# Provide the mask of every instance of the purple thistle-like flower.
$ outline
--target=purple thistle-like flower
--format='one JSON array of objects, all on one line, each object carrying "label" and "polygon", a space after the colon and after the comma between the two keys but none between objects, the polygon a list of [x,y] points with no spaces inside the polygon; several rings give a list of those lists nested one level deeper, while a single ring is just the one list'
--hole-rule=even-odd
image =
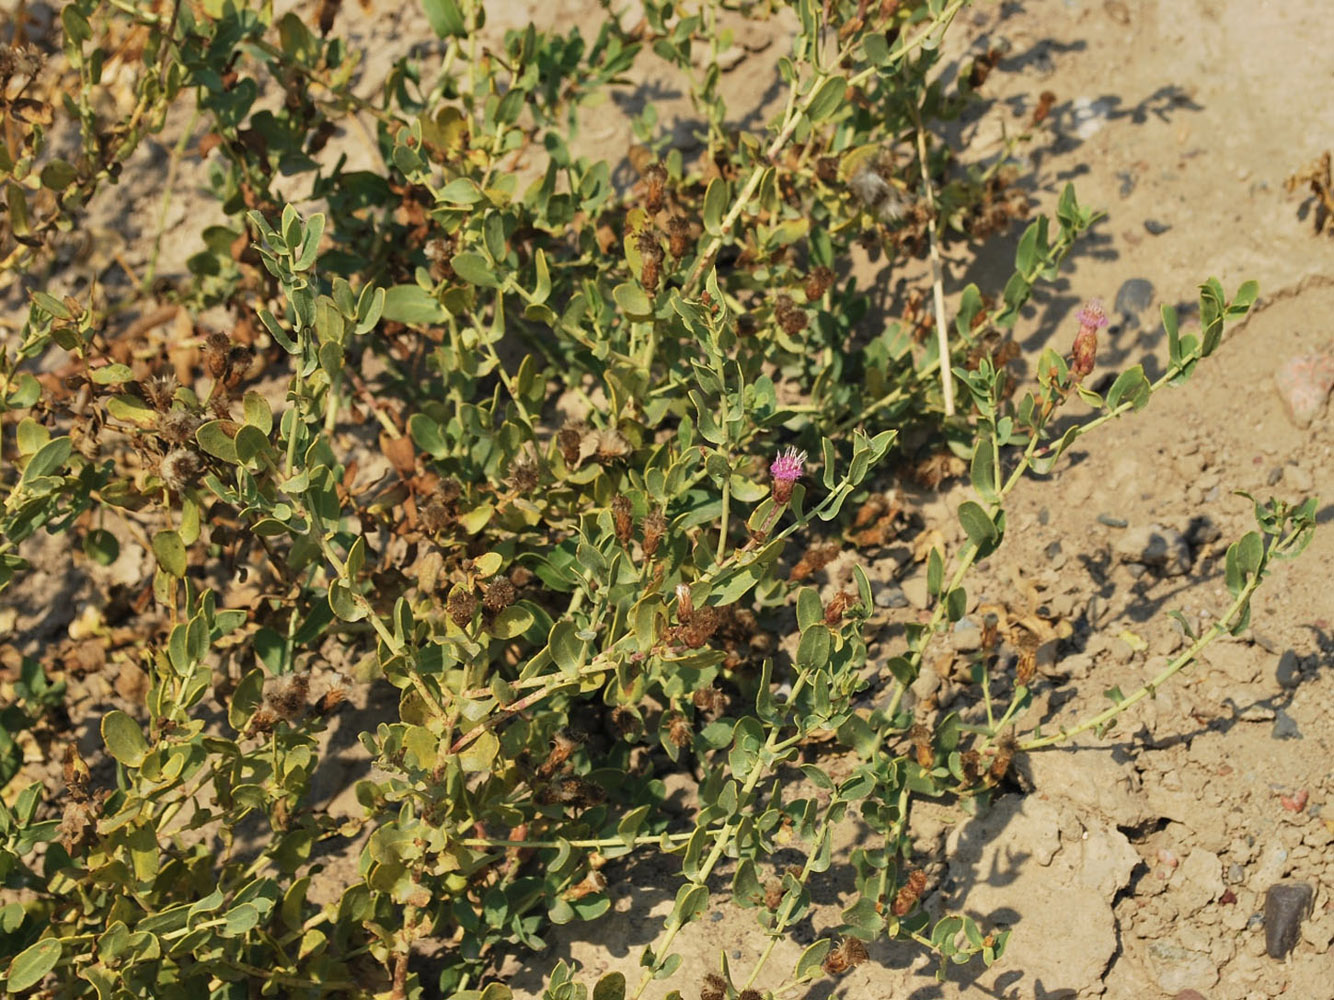
[{"label": "purple thistle-like flower", "polygon": [[1102,299],[1094,298],[1089,300],[1077,314],[1077,318],[1082,327],[1087,327],[1096,330],[1107,326],[1109,322],[1103,306]]},{"label": "purple thistle-like flower", "polygon": [[1070,369],[1074,382],[1079,382],[1093,370],[1096,361],[1097,339],[1097,330],[1108,325],[1108,320],[1100,299],[1093,298],[1076,315],[1081,325],[1073,345]]},{"label": "purple thistle-like flower", "polygon": [[777,455],[771,464],[770,473],[773,480],[773,494],[776,502],[785,503],[790,499],[793,485],[802,475],[807,453],[791,447]]},{"label": "purple thistle-like flower", "polygon": [[790,447],[785,451],[779,453],[771,464],[770,471],[772,477],[776,480],[794,481],[802,476],[806,453]]}]

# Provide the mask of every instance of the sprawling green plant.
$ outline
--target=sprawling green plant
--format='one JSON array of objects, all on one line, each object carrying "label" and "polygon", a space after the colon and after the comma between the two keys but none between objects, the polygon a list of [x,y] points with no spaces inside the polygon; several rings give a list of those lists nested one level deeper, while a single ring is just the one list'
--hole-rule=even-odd
[{"label": "sprawling green plant", "polygon": [[[472,0],[423,0],[444,52],[398,61],[371,102],[352,93],[358,53],[294,15],[217,0],[165,5],[77,0],[63,9],[64,64],[14,48],[8,62],[30,76],[11,108],[42,84],[74,85],[62,109],[82,140],[75,157],[56,160],[46,123],[11,131],[3,171],[11,210],[5,268],[39,275],[59,234],[181,94],[193,95],[226,225],[205,229],[187,281],[155,293],[187,311],[226,306],[236,329],[202,336],[187,379],[146,352],[118,351],[107,318],[133,303],[35,293],[22,334],[0,354],[4,457],[0,588],[24,586],[23,542],[39,530],[78,539],[87,558],[108,565],[143,523],[156,565],[139,663],[149,681],[142,704],[100,720],[107,760],[87,762],[69,745],[62,789],[30,784],[0,806],[0,972],[9,991],[58,996],[504,996],[494,974],[504,948],[540,948],[545,927],[607,912],[606,867],[641,849],[680,855],[681,890],[637,982],[610,975],[593,990],[598,1000],[633,997],[678,971],[675,936],[709,906],[708,878],[730,864],[734,900],[755,910],[770,944],[749,971],[722,966],[703,983],[705,1000],[746,996],[787,928],[810,911],[810,879],[830,866],[832,829],[854,813],[872,834],[852,855],[857,894],[839,934],[808,947],[785,985],[839,973],[866,956],[858,941],[911,937],[947,962],[994,961],[1009,932],[955,913],[930,922],[906,827],[914,795],[984,800],[1006,773],[1029,690],[979,657],[974,714],[918,718],[902,704],[932,636],[964,614],[966,572],[1002,542],[1005,497],[1025,471],[1047,472],[1074,440],[1185,378],[1256,295],[1202,286],[1200,336],[1182,336],[1166,311],[1171,363],[1156,383],[1132,367],[1102,395],[1088,387],[1098,325],[1091,309],[1069,360],[1047,350],[1034,388],[1014,401],[1003,346],[1036,282],[1051,277],[1093,216],[1066,189],[1054,218],[1032,222],[1019,242],[1014,275],[994,301],[967,287],[951,327],[936,295],[936,336],[919,345],[912,325],[884,321],[846,271],[854,242],[911,255],[954,232],[980,237],[1026,210],[1005,189],[1006,171],[963,162],[933,139],[932,128],[963,108],[981,71],[941,84],[939,43],[963,1],[796,3],[800,27],[779,67],[787,98],[763,134],[736,129],[720,92],[721,4],[648,3],[638,28],[609,13],[595,37],[517,29],[483,46],[485,7]],[[910,420],[946,433],[969,459],[977,498],[958,509],[966,542],[928,555],[931,620],[908,625],[909,651],[890,662],[882,710],[855,709],[868,684],[862,626],[874,607],[868,577],[825,601],[788,566],[816,528],[854,540],[849,516]],[[634,121],[639,181],[617,187],[610,163],[573,152],[582,106],[602,97],[641,58],[677,67],[700,115],[700,157],[670,149],[650,107]],[[397,688],[397,720],[357,734],[378,770],[356,786],[359,817],[338,819],[311,805],[323,731],[353,685]],[[1105,727],[1223,631],[1240,629],[1270,559],[1298,552],[1310,535],[1314,506],[1271,503],[1227,557],[1233,606],[1156,680],[1088,722]],[[8,735],[38,726],[62,692],[29,657],[16,703],[0,717],[0,781],[19,770]],[[98,94],[102,71],[130,39],[141,51],[130,118],[106,122]],[[308,898],[326,857],[364,834],[355,876],[324,906]],[[382,169],[353,171],[326,150],[337,130],[368,122]],[[661,808],[666,773],[689,767],[698,779],[694,815],[676,825]],[[798,755],[829,733],[859,761],[840,783]],[[244,606],[220,606],[238,569],[260,583]],[[546,988],[553,1000],[588,994],[563,965]],[[411,959],[426,938],[444,958],[428,983]],[[1052,427],[1076,392],[1096,415]],[[350,649],[353,680],[323,667],[326,656]],[[775,869],[776,846],[803,851],[804,864]],[[36,378],[37,361],[62,370],[59,385]],[[386,470],[374,489],[357,472],[367,463]],[[745,17],[770,17],[770,5],[740,5]],[[771,635],[795,627],[790,655]],[[1071,735],[1034,733],[1028,749]]]}]

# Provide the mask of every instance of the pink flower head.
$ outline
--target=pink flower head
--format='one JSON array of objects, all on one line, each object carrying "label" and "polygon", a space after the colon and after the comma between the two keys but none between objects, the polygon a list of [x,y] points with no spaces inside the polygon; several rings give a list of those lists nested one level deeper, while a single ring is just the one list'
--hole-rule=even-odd
[{"label": "pink flower head", "polygon": [[1077,314],[1077,318],[1082,326],[1095,330],[1108,326],[1108,321],[1101,298],[1094,298],[1087,301],[1084,307]]},{"label": "pink flower head", "polygon": [[773,494],[776,502],[785,503],[790,499],[793,484],[802,476],[806,453],[790,447],[776,456],[770,467],[770,473],[773,480]]},{"label": "pink flower head", "polygon": [[1077,384],[1093,370],[1096,362],[1097,340],[1097,330],[1108,325],[1108,320],[1100,299],[1094,298],[1089,300],[1077,315],[1080,327],[1073,345],[1070,368],[1070,373]]}]

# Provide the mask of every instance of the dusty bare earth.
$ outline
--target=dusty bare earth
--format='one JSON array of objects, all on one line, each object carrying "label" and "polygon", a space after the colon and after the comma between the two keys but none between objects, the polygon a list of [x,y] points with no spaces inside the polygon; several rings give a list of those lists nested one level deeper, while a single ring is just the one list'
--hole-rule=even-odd
[{"label": "dusty bare earth", "polygon": [[[1334,22],[1323,0],[1239,3],[1216,0],[1050,0],[975,7],[951,49],[1004,45],[1009,53],[984,87],[987,111],[964,122],[957,138],[982,155],[1022,128],[1044,90],[1057,97],[1047,129],[1016,151],[1030,162],[1035,210],[1053,212],[1061,186],[1074,179],[1082,201],[1108,213],[1070,259],[1059,282],[1042,287],[1016,330],[1030,362],[1047,343],[1066,351],[1083,300],[1100,295],[1112,314],[1094,377],[1141,361],[1152,376],[1166,353],[1156,318],[1161,303],[1188,309],[1199,281],[1217,275],[1230,292],[1247,277],[1261,281],[1262,302],[1187,385],[1157,398],[1147,411],[1108,427],[1066,457],[1049,478],[1021,483],[1010,505],[1006,545],[969,582],[975,626],[985,604],[1040,618],[1070,634],[1043,669],[1030,724],[1067,724],[1103,708],[1108,687],[1135,688],[1183,643],[1168,609],[1204,625],[1227,605],[1221,554],[1251,523],[1250,502],[1233,494],[1334,497],[1334,417],[1326,411],[1304,429],[1290,421],[1272,379],[1280,364],[1332,338],[1334,241],[1313,233],[1309,207],[1282,182],[1334,143]],[[1279,567],[1255,604],[1253,628],[1214,649],[1179,682],[1130,713],[1103,739],[1021,757],[1016,785],[975,818],[952,804],[924,803],[913,816],[919,863],[928,871],[927,907],[937,914],[964,909],[988,926],[1014,929],[1008,953],[992,968],[956,967],[942,984],[918,947],[875,944],[869,962],[813,996],[908,998],[1093,996],[1225,1000],[1334,998],[1334,598],[1330,591],[1334,509],[1324,500],[1316,539],[1301,561]],[[551,931],[548,951],[514,966],[513,989],[534,996],[557,959],[576,961],[586,982],[617,968],[633,980],[676,890],[674,858],[629,864],[612,881],[613,912],[599,922]],[[109,268],[114,255],[136,272],[150,259],[170,135],[128,165],[114,211],[91,219],[88,254],[55,283]],[[734,967],[748,968],[766,941],[752,914],[727,903],[723,870],[710,914],[679,937],[684,972],[649,989],[654,998],[678,988],[689,997],[724,949]],[[43,569],[0,625],[40,642],[69,632],[79,602],[109,580],[68,576],[58,557],[25,550]],[[906,546],[888,549],[870,566],[882,606],[873,657],[883,664],[925,599],[923,572]],[[846,852],[861,833],[850,823],[825,881],[814,886],[817,911],[780,945],[758,986],[777,984],[806,944],[835,927],[852,887]],[[180,270],[211,203],[199,193],[205,165],[187,156],[172,168],[160,271]],[[365,78],[428,33],[415,4],[365,15],[348,3],[337,26],[374,53]],[[786,20],[775,20],[771,36],[748,35],[725,79],[740,118],[769,106]],[[1313,885],[1315,903],[1289,959],[1267,957],[1263,916],[1265,889],[1284,877]],[[691,142],[685,101],[645,77],[588,127],[581,144],[628,143],[623,114],[653,99],[683,145]],[[942,640],[913,696],[942,710],[960,699],[971,643],[960,633]],[[997,292],[1010,272],[1014,240],[994,242],[980,257],[963,245],[946,245],[948,294],[971,281]],[[332,811],[355,809],[340,789],[364,767],[353,734],[369,717],[344,716],[332,734],[339,768],[320,775]],[[595,3],[495,3],[493,29],[535,18],[541,25],[590,21]],[[925,523],[950,533],[965,486],[927,496],[885,481]],[[70,711],[106,712],[125,696],[95,674]],[[140,547],[128,545],[114,572],[139,580],[152,563]],[[860,264],[862,278],[893,283],[903,276]],[[1166,541],[1166,556],[1146,553],[1151,535]]]}]

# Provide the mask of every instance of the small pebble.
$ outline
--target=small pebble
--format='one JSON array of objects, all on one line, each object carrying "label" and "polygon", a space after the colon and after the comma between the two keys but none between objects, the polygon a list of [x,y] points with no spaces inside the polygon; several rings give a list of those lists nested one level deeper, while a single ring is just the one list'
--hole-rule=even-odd
[{"label": "small pebble", "polygon": [[1243,883],[1245,879],[1245,868],[1240,864],[1231,864],[1227,873],[1227,881],[1234,885]]},{"label": "small pebble", "polygon": [[1334,344],[1329,344],[1315,353],[1290,358],[1275,372],[1274,381],[1291,421],[1299,428],[1307,428],[1322,410],[1334,384]]},{"label": "small pebble", "polygon": [[1291,951],[1299,938],[1302,921],[1310,914],[1315,892],[1309,883],[1286,881],[1274,884],[1266,891],[1264,917],[1266,953],[1272,958],[1282,959]]},{"label": "small pebble", "polygon": [[1137,179],[1132,171],[1124,171],[1116,174],[1117,179],[1120,181],[1118,192],[1121,198],[1125,198],[1129,197],[1136,187]]},{"label": "small pebble", "polygon": [[1105,526],[1115,528],[1127,528],[1129,521],[1102,513],[1097,516],[1097,521]]},{"label": "small pebble", "polygon": [[1171,226],[1156,219],[1151,218],[1144,220],[1144,227],[1151,235],[1156,236],[1163,234],[1169,230]]},{"label": "small pebble", "polygon": [[1133,278],[1126,281],[1120,286],[1114,301],[1114,312],[1126,318],[1134,319],[1137,325],[1138,317],[1153,303],[1154,287],[1148,280],[1141,278]]},{"label": "small pebble", "polygon": [[884,584],[876,587],[874,591],[874,603],[879,607],[893,609],[902,608],[908,606],[908,600],[902,588],[894,584]]},{"label": "small pebble", "polygon": [[1274,740],[1302,739],[1303,737],[1295,720],[1283,710],[1279,709],[1275,714],[1275,720],[1271,735]]}]

